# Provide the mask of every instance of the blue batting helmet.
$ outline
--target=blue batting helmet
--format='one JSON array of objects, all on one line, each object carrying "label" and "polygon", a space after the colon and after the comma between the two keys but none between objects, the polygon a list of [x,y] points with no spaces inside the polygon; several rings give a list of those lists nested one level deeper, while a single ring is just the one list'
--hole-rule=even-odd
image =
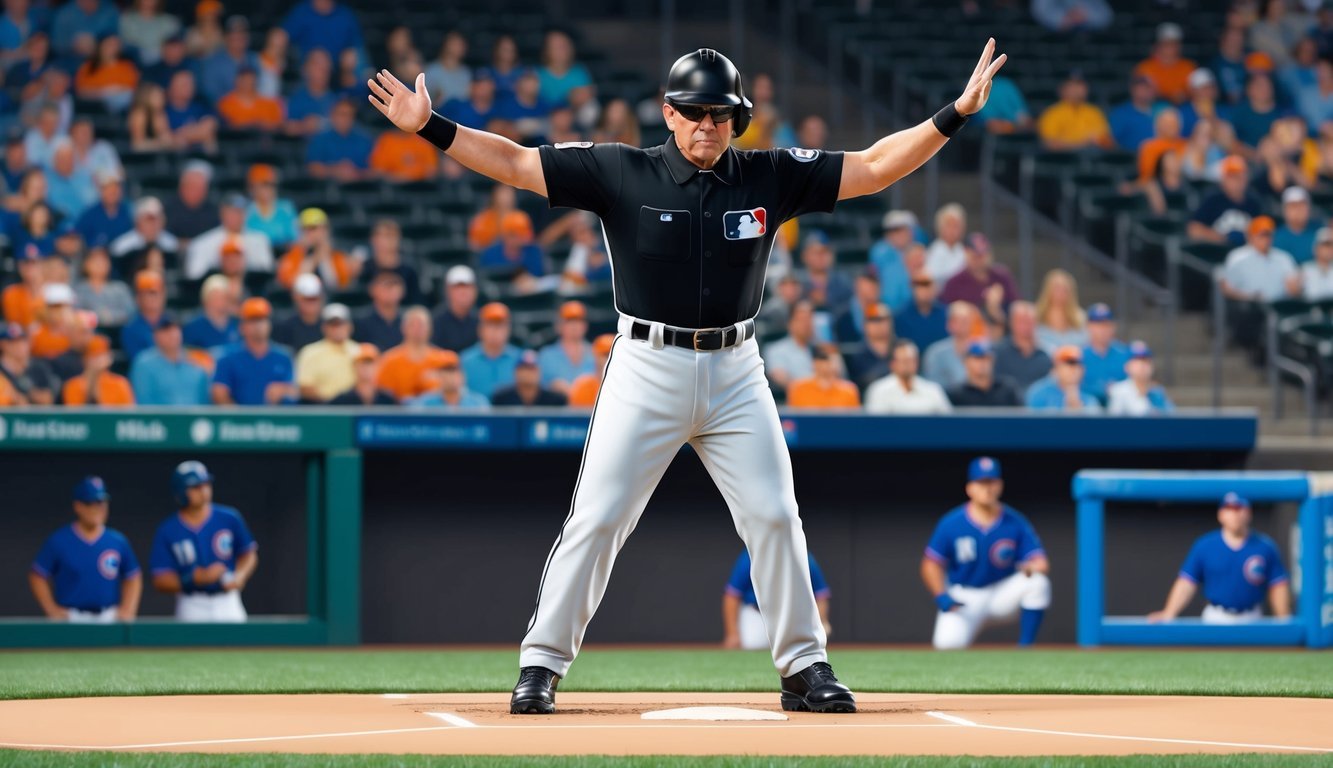
[{"label": "blue batting helmet", "polygon": [[174,499],[179,508],[184,508],[188,503],[187,489],[212,482],[212,477],[205,465],[201,462],[196,460],[184,461],[176,467],[172,476],[172,488]]}]

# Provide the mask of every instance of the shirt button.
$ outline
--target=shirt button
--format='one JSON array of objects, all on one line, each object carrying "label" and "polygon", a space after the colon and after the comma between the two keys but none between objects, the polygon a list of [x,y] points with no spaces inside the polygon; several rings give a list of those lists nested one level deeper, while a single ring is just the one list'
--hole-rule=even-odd
[{"label": "shirt button", "polygon": [[711,212],[705,212],[704,216],[707,218],[711,217]]},{"label": "shirt button", "polygon": [[706,288],[705,287],[702,291],[702,295],[706,297],[710,295],[710,289]]},{"label": "shirt button", "polygon": [[704,257],[707,258],[711,257],[711,251],[705,251],[704,253]]}]

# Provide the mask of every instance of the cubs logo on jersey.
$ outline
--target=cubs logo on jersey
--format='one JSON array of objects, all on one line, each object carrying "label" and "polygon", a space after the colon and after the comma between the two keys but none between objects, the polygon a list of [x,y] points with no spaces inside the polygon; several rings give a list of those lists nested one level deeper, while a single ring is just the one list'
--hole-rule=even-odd
[{"label": "cubs logo on jersey", "polygon": [[102,552],[99,556],[97,562],[98,572],[105,578],[109,580],[115,580],[119,574],[121,563],[121,555],[117,550],[109,549]]},{"label": "cubs logo on jersey", "polygon": [[1010,566],[1014,559],[1017,548],[1017,544],[1014,540],[1005,538],[997,540],[991,545],[989,555],[991,563],[998,568],[1006,568]]},{"label": "cubs logo on jersey", "polygon": [[759,238],[766,234],[766,210],[762,206],[754,209],[742,211],[728,211],[724,213],[723,221],[725,238],[729,240],[739,240]]},{"label": "cubs logo on jersey", "polygon": [[226,560],[231,558],[233,550],[233,535],[230,530],[224,529],[218,531],[214,536],[212,543],[214,554],[221,560]]},{"label": "cubs logo on jersey", "polygon": [[1267,581],[1267,570],[1265,558],[1261,555],[1252,555],[1246,559],[1243,565],[1243,574],[1246,580],[1251,584],[1257,586],[1263,586]]}]

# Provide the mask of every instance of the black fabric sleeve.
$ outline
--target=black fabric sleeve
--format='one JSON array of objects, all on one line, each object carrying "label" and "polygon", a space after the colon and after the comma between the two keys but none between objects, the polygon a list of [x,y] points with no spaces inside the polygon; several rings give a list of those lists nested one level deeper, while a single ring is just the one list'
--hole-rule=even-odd
[{"label": "black fabric sleeve", "polygon": [[831,212],[837,202],[841,179],[844,152],[791,148],[768,150],[772,160],[779,194],[780,221],[813,212]]},{"label": "black fabric sleeve", "polygon": [[609,212],[620,195],[624,144],[594,144],[589,141],[540,146],[539,150],[550,207],[570,207],[589,211],[601,216]]}]

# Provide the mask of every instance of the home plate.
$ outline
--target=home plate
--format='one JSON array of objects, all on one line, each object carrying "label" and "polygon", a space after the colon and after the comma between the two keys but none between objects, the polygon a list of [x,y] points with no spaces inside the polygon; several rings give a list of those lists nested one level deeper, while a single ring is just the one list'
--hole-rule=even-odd
[{"label": "home plate", "polygon": [[645,720],[731,721],[787,721],[788,717],[780,713],[770,711],[720,706],[698,706],[645,712],[640,716]]}]

